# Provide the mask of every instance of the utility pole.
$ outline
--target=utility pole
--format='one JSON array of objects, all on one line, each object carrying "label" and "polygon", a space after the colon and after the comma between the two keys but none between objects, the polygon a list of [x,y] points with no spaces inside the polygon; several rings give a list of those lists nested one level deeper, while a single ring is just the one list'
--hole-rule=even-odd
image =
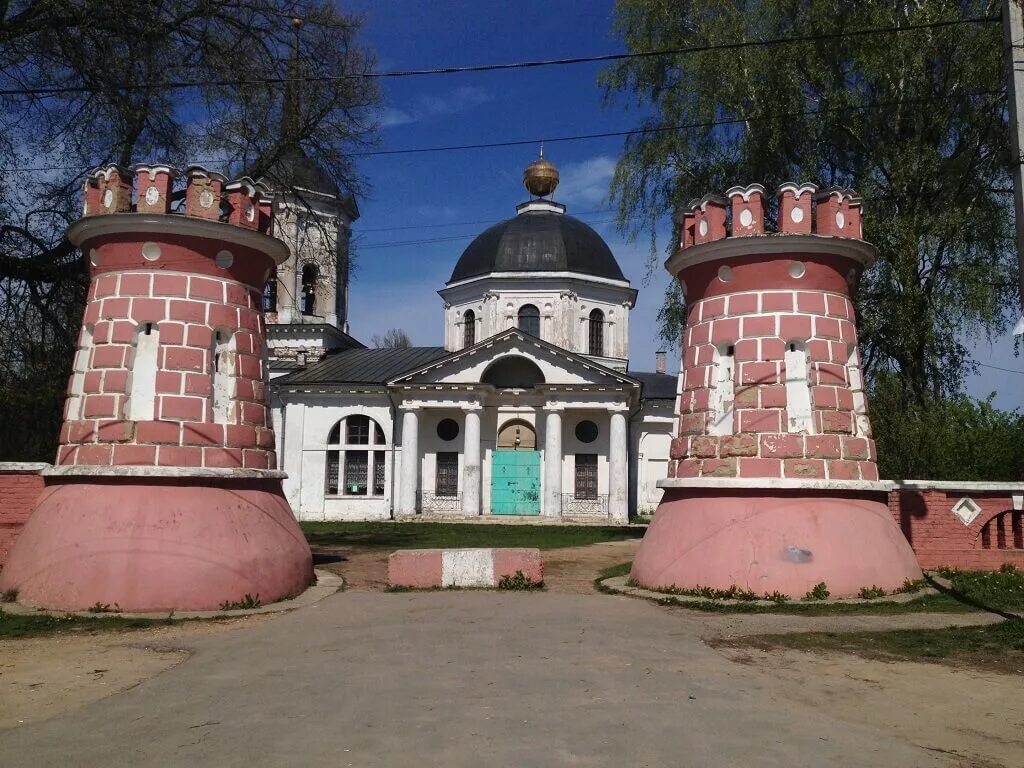
[{"label": "utility pole", "polygon": [[1014,335],[1024,335],[1024,156],[1022,152],[1024,137],[1020,120],[1024,117],[1024,16],[1021,5],[1022,0],[1003,0],[1002,13],[1007,81],[1012,158],[1011,173],[1013,179],[1016,229],[1019,267],[1019,287],[1021,307],[1021,316],[1014,329]]}]

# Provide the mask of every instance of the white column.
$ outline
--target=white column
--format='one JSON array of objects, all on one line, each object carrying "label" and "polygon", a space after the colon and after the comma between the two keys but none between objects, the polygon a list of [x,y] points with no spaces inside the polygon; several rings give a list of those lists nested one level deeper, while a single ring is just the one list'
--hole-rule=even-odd
[{"label": "white column", "polygon": [[481,480],[482,476],[480,430],[480,417],[479,410],[475,408],[465,412],[463,468],[462,509],[464,515],[471,516],[478,516],[481,512]]},{"label": "white column", "polygon": [[410,515],[416,513],[419,470],[420,463],[418,445],[418,412],[414,409],[407,409],[403,411],[402,434],[402,450],[400,495],[397,510],[399,515]]},{"label": "white column", "polygon": [[559,410],[548,410],[546,414],[545,433],[544,478],[544,502],[542,514],[546,516],[560,517],[562,512],[562,433],[561,414]]},{"label": "white column", "polygon": [[288,474],[282,482],[284,493],[297,518],[302,519],[300,513],[300,494],[302,483],[302,460],[304,449],[304,415],[305,407],[303,403],[288,402],[284,405],[285,411],[283,445],[283,456],[278,457],[279,466]]},{"label": "white column", "polygon": [[609,477],[609,515],[613,521],[624,524],[628,522],[628,501],[627,486],[628,480],[627,435],[626,416],[623,411],[616,411],[611,414],[610,422]]}]

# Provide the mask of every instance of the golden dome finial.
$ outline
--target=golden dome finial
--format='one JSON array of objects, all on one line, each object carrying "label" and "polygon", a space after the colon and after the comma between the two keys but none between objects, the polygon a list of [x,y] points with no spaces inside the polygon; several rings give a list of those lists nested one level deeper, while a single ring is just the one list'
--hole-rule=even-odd
[{"label": "golden dome finial", "polygon": [[556,166],[543,157],[543,142],[541,142],[539,155],[538,159],[530,163],[523,172],[523,181],[526,188],[531,195],[538,197],[543,197],[552,195],[559,182],[559,173]]}]

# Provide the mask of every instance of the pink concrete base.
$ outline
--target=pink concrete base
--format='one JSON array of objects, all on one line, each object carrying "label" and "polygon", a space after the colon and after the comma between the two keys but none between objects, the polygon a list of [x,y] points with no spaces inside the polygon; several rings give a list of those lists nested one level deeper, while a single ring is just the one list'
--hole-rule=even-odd
[{"label": "pink concrete base", "polygon": [[533,583],[543,582],[543,564],[539,549],[519,548],[501,548],[497,549],[444,549],[400,550],[390,554],[388,562],[388,582],[391,586],[422,589],[453,587],[480,588],[496,588],[504,576],[514,576],[519,571]]},{"label": "pink concrete base", "polygon": [[667,489],[635,558],[630,576],[640,585],[651,588],[706,586],[722,590],[734,585],[762,594],[776,591],[799,598],[819,582],[825,582],[833,597],[855,596],[862,587],[876,586],[889,590],[901,586],[906,579],[919,579],[922,574],[911,548],[892,519],[886,504],[867,495],[847,498],[796,491],[781,491],[772,496],[763,491],[702,491],[698,498],[693,491]]},{"label": "pink concrete base", "polygon": [[129,611],[211,610],[250,594],[265,604],[302,592],[313,580],[311,552],[281,492],[279,480],[215,480],[208,478],[155,479],[147,478],[92,478],[81,482],[51,477],[0,575],[0,590],[18,589],[20,601],[51,609],[84,610],[99,603]]}]

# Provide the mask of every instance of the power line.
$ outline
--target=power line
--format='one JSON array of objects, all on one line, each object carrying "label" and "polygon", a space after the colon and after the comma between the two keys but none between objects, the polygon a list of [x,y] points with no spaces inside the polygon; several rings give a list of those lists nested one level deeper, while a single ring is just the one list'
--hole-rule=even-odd
[{"label": "power line", "polygon": [[[986,90],[982,91],[937,96],[874,102],[856,105],[842,105],[818,109],[770,115],[750,116],[666,126],[642,127],[629,130],[550,137],[543,137],[544,143],[554,143],[611,138],[718,127],[779,119],[789,119],[845,111],[863,111],[873,109],[887,109],[914,104],[923,104],[1004,94],[1003,90]],[[360,151],[349,153],[350,157],[371,157],[395,155],[420,154],[537,145],[541,138],[530,138],[504,141],[381,150]],[[1,168],[2,173],[25,172],[43,172],[67,170],[87,170],[95,166],[75,165],[26,168]],[[194,163],[223,162],[223,158],[198,159]]]},{"label": "power line", "polygon": [[[824,41],[879,34],[895,34],[904,32],[1001,21],[999,16],[979,16],[967,18],[908,25],[869,28],[836,32],[665,49],[643,52],[610,54],[552,59],[532,60],[505,63],[372,72],[349,73],[340,75],[289,77],[267,77],[219,81],[203,80],[126,84],[117,89],[123,91],[282,84],[293,82],[332,82],[357,79],[400,78],[429,75],[476,73],[607,62],[666,56],[676,56],[713,51],[723,51]],[[49,96],[100,91],[98,86],[54,86],[0,90],[0,96]]]},{"label": "power line", "polygon": [[[399,241],[375,242],[367,244],[357,244],[358,250],[365,250],[389,247],[398,247],[446,242],[451,242],[475,238],[481,234],[480,231],[468,234],[444,236],[438,237]],[[597,225],[609,223],[616,221],[615,217],[588,222],[590,224]],[[494,220],[482,223],[487,223],[494,224]],[[369,230],[360,230],[361,233]]]},{"label": "power line", "polygon": [[980,367],[987,368],[1004,372],[1017,374],[1024,375],[1024,371],[1020,370],[999,367],[981,363],[974,363]]},{"label": "power line", "polygon": [[[362,228],[358,229],[360,233],[385,231],[414,230],[460,226],[465,226],[494,223],[501,218],[505,214],[496,214],[492,218],[483,220],[456,222],[401,226],[393,227]],[[572,215],[576,217],[580,217],[611,212],[614,209],[608,208],[587,211],[575,212]]]}]

